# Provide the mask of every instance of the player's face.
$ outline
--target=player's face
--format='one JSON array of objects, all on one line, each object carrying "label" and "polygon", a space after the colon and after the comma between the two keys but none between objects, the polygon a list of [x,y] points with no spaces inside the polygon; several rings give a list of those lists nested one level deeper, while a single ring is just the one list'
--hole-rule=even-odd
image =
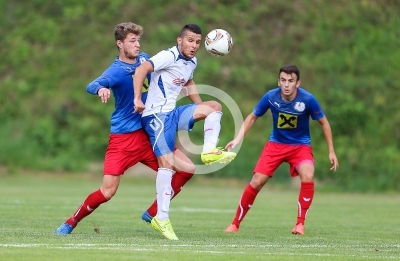
[{"label": "player's face", "polygon": [[295,73],[290,74],[284,73],[286,72],[281,72],[278,81],[278,85],[280,86],[281,90],[281,95],[284,101],[289,101],[293,100],[296,96],[297,92],[296,91],[297,89],[300,85],[300,80],[297,80],[297,77]]},{"label": "player's face", "polygon": [[201,40],[201,34],[197,34],[189,31],[187,31],[181,39],[181,37],[177,37],[178,47],[182,55],[187,58],[194,58],[200,46]]},{"label": "player's face", "polygon": [[120,59],[126,62],[135,62],[137,57],[138,57],[140,50],[140,36],[132,33],[129,33],[126,38],[122,41],[118,40],[117,43],[118,48],[119,46],[120,52]]}]

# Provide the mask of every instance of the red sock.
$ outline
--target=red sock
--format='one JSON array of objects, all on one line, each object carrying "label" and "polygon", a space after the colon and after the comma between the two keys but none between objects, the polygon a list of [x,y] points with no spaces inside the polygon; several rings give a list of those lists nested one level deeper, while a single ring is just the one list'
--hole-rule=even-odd
[{"label": "red sock", "polygon": [[[177,172],[172,176],[171,185],[174,192],[172,199],[173,198],[180,192],[182,188],[186,183],[188,181],[192,178],[193,174],[192,173],[182,172]],[[151,215],[153,218],[157,213],[157,200],[155,200],[151,206],[147,210],[150,216]]]},{"label": "red sock", "polygon": [[77,224],[79,222],[85,217],[92,213],[97,207],[103,203],[109,201],[107,200],[99,189],[89,195],[72,217],[71,217],[64,223],[67,223],[75,227]]},{"label": "red sock", "polygon": [[307,213],[313,200],[314,192],[314,182],[301,182],[301,186],[298,201],[298,209],[297,222],[296,224],[302,223],[304,226],[305,219],[307,215]]},{"label": "red sock", "polygon": [[248,184],[244,190],[244,191],[240,200],[239,206],[238,206],[235,217],[232,223],[232,224],[236,225],[237,229],[238,227],[239,229],[240,223],[244,218],[247,213],[253,204],[256,197],[259,191],[255,189],[249,184]]}]

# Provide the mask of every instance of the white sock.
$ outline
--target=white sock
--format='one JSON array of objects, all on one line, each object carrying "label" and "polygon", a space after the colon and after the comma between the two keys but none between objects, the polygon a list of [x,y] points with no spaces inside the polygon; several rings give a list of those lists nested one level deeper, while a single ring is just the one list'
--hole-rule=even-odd
[{"label": "white sock", "polygon": [[204,127],[204,139],[203,152],[206,152],[214,149],[218,143],[218,139],[221,127],[220,120],[221,122],[222,112],[214,112],[210,114],[205,118]]},{"label": "white sock", "polygon": [[176,171],[166,168],[159,168],[157,173],[156,182],[157,200],[158,210],[157,215],[159,220],[162,221],[169,219],[169,209],[171,197],[173,196],[173,191],[171,185],[172,176],[175,172]]}]

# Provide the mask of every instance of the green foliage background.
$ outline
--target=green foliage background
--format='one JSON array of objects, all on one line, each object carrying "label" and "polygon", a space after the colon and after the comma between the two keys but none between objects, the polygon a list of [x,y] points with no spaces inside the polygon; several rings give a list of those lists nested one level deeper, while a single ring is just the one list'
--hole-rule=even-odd
[{"label": "green foliage background", "polygon": [[[316,177],[322,182],[333,187],[349,190],[367,191],[400,190],[400,178],[397,161],[400,157],[400,107],[399,102],[400,62],[400,2],[393,0],[366,0],[346,1],[300,0],[276,1],[242,0],[238,1],[216,0],[193,1],[177,0],[164,1],[156,0],[137,1],[117,0],[109,1],[51,0],[36,0],[26,1],[4,0],[0,3],[1,16],[0,23],[0,134],[2,138],[0,149],[0,163],[11,170],[19,167],[40,169],[77,171],[85,169],[91,161],[102,161],[109,131],[109,117],[113,109],[112,103],[105,105],[85,92],[86,85],[105,70],[117,54],[113,38],[113,29],[117,23],[131,21],[142,25],[146,29],[141,42],[143,51],[153,55],[160,50],[173,45],[182,26],[187,23],[198,23],[205,33],[215,28],[225,28],[234,38],[234,49],[228,56],[221,58],[211,57],[202,47],[198,54],[199,64],[195,78],[196,83],[215,86],[230,94],[236,101],[245,117],[267,90],[276,87],[278,68],[287,63],[297,64],[301,71],[302,86],[313,93],[321,103],[332,126],[336,151],[341,166],[335,174],[329,171],[328,153],[319,124],[311,122],[316,169]],[[247,136],[236,160],[214,175],[225,177],[249,178],[264,143],[268,139],[271,128],[270,115],[259,119]],[[232,118],[228,113],[224,116],[220,145],[224,145],[234,137]],[[198,125],[190,136],[201,145],[202,126]],[[276,179],[283,180],[289,177],[287,166],[278,170]]]}]

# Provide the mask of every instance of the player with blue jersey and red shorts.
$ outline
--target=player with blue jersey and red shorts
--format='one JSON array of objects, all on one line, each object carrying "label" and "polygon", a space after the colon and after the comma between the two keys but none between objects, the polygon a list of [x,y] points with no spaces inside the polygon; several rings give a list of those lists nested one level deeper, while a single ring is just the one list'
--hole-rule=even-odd
[{"label": "player with blue jersey and red shorts", "polygon": [[269,139],[262,152],[253,172],[253,176],[242,195],[232,224],[227,227],[225,232],[238,232],[240,224],[252,205],[258,193],[261,189],[274,174],[275,170],[284,162],[289,162],[291,177],[300,176],[301,184],[298,200],[297,222],[292,230],[293,234],[304,235],[304,225],[307,213],[313,200],[314,194],[314,158],[312,152],[309,124],[309,118],[318,121],[321,126],[329,151],[329,160],[332,165],[330,169],[335,171],[338,167],[338,161],[334,150],[331,127],[321,107],[313,95],[300,87],[300,71],[295,65],[286,65],[279,69],[278,82],[279,88],[272,89],[265,94],[250,114],[246,118],[236,138],[227,144],[226,149],[234,148],[240,141],[259,117],[263,116],[269,108],[272,114],[273,124],[273,129]]},{"label": "player with blue jersey and red shorts", "polygon": [[[177,45],[160,52],[137,68],[134,80],[135,92],[134,104],[136,112],[143,112],[142,125],[148,134],[159,163],[159,168],[157,173],[156,184],[158,209],[157,214],[151,221],[152,226],[170,240],[179,240],[173,231],[169,216],[170,199],[173,194],[171,187],[171,177],[175,176],[177,162],[173,156],[173,149],[175,145],[177,130],[183,130],[190,131],[196,121],[204,119],[204,144],[201,156],[203,163],[210,164],[217,162],[224,163],[234,159],[236,153],[224,151],[216,147],[221,127],[222,106],[216,101],[202,102],[193,79],[194,70],[197,66],[197,60],[195,56],[201,42],[201,28],[194,24],[188,24],[183,27],[177,40]],[[148,73],[152,73],[148,96],[145,106],[140,98],[141,87]],[[193,103],[176,107],[177,96],[183,88],[187,88],[189,97]]]},{"label": "player with blue jersey and red shorts", "polygon": [[[68,219],[56,230],[56,234],[70,234],[75,227],[82,219],[90,214],[103,203],[111,199],[117,191],[121,177],[127,169],[140,162],[157,171],[158,163],[147,135],[141,126],[141,115],[137,113],[132,113],[133,109],[132,101],[134,96],[133,84],[132,79],[138,66],[145,62],[150,57],[145,53],[140,52],[140,40],[143,30],[141,26],[133,23],[121,23],[116,26],[114,32],[116,44],[119,51],[119,55],[104,73],[88,85],[86,89],[90,94],[98,95],[103,103],[108,102],[112,90],[115,100],[115,109],[111,117],[111,126],[108,145],[105,154],[103,182],[100,188],[90,194],[72,216]],[[170,183],[175,197],[180,191],[182,186],[193,176],[195,168],[192,162],[180,150],[174,150],[174,157],[178,157],[177,172]],[[157,201],[154,202],[141,218],[150,223],[152,217],[157,213]],[[143,85],[142,102],[146,100],[149,75],[146,75],[146,81]]]}]

